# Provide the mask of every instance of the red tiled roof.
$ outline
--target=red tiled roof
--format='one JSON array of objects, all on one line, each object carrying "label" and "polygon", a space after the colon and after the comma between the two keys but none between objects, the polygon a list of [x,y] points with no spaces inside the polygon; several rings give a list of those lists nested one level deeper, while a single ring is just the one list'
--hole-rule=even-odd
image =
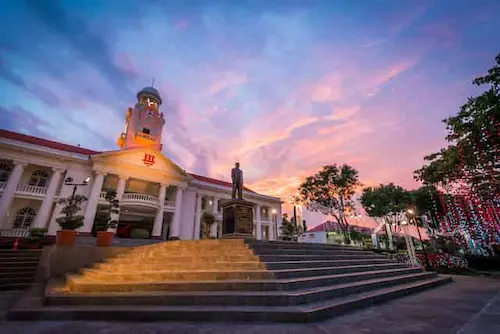
[{"label": "red tiled roof", "polygon": [[89,155],[100,153],[100,152],[61,143],[32,136],[18,133],[9,131],[8,130],[0,129],[0,137],[13,140],[20,141],[27,143],[46,147],[67,152],[76,153],[78,154]]},{"label": "red tiled roof", "polygon": [[[219,185],[221,186],[232,187],[232,183],[224,181],[211,178],[203,176],[190,173],[189,173],[192,177],[200,181],[206,182]],[[255,192],[245,187],[243,187],[245,191],[255,193]]]},{"label": "red tiled roof", "polygon": [[[0,129],[0,137],[46,147],[58,150],[86,155],[92,155],[100,153],[104,153],[103,152],[91,150],[75,146],[65,144],[32,136],[14,132],[2,129]],[[221,186],[232,187],[231,183],[195,174],[189,173],[192,177],[200,181],[210,183]],[[243,188],[249,192],[255,193],[255,192],[245,187]]]}]

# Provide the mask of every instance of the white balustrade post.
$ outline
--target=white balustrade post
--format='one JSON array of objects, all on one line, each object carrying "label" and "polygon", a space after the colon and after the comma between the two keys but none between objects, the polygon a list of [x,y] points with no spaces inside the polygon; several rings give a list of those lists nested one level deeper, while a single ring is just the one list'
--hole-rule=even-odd
[{"label": "white balustrade post", "polygon": [[27,163],[15,161],[14,162],[15,167],[10,175],[1,197],[0,202],[0,227],[5,227],[3,226],[7,221],[7,214],[12,203],[14,198],[15,192],[21,179],[23,173]]},{"label": "white balustrade post", "polygon": [[163,224],[164,212],[164,205],[166,194],[167,185],[165,184],[161,184],[158,196],[159,203],[159,207],[157,212],[156,215],[153,227],[152,236],[154,238],[161,238]]},{"label": "white balustrade post", "polygon": [[58,168],[54,168],[46,193],[45,197],[37,214],[35,220],[33,227],[38,228],[45,228],[47,224],[47,220],[49,219],[49,215],[54,201],[54,197],[59,186],[62,174],[64,171]]},{"label": "white balustrade post", "polygon": [[170,229],[170,234],[169,239],[175,240],[176,239],[180,239],[180,232],[181,216],[182,206],[183,188],[177,186],[174,215]]},{"label": "white balustrade post", "polygon": [[87,205],[85,210],[84,221],[84,226],[80,228],[80,232],[91,233],[93,226],[97,209],[98,202],[100,197],[104,180],[105,173],[100,172],[96,172],[96,176],[92,186],[90,194],[87,200]]},{"label": "white balustrade post", "polygon": [[195,218],[194,235],[194,240],[196,240],[200,239],[201,219],[201,209],[202,199],[203,195],[198,193],[197,195],[196,204]]},{"label": "white balustrade post", "polygon": [[261,240],[262,239],[261,226],[261,207],[262,206],[258,205],[256,207],[256,217],[255,221],[256,225],[256,236],[255,236],[257,240]]}]

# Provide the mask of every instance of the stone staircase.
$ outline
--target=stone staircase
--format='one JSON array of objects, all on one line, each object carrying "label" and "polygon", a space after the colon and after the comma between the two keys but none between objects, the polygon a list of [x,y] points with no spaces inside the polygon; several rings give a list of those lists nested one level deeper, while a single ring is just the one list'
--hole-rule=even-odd
[{"label": "stone staircase", "polygon": [[2,250],[0,252],[0,291],[13,290],[22,290],[30,286],[33,281],[36,274],[38,264],[41,254],[41,250]]},{"label": "stone staircase", "polygon": [[203,240],[199,241],[176,241],[139,247],[91,268],[82,270],[80,274],[68,276],[65,285],[48,284],[43,302],[39,307],[33,307],[31,303],[18,304],[9,312],[9,318],[17,320],[41,319],[48,320],[113,320],[142,321],[191,320],[210,321],[269,321],[296,322],[315,321],[341,314],[353,309],[385,301],[450,282],[451,278],[439,277],[434,273],[422,271],[418,268],[411,268],[374,253],[350,247],[323,245],[270,242],[251,240]]}]

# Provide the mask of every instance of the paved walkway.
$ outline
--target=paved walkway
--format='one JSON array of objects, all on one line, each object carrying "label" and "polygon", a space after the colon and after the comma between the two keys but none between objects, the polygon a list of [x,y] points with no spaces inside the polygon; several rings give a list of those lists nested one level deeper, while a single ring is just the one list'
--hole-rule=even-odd
[{"label": "paved walkway", "polygon": [[[213,334],[236,333],[308,334],[317,333],[324,334],[381,333],[470,334],[500,334],[500,280],[483,277],[456,276],[454,283],[384,304],[372,307],[319,323],[305,324],[203,323],[143,323],[91,322],[6,322],[0,320],[1,333],[10,334],[41,334],[104,333],[109,334],[198,333]],[[4,311],[17,295],[4,293],[0,297],[0,307]]]}]

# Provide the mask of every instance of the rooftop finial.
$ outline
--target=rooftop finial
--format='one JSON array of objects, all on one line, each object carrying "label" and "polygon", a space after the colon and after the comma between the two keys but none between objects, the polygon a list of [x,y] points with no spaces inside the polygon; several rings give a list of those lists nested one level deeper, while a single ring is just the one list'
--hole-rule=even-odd
[{"label": "rooftop finial", "polygon": [[152,81],[151,87],[154,87],[155,78],[153,76]]}]

